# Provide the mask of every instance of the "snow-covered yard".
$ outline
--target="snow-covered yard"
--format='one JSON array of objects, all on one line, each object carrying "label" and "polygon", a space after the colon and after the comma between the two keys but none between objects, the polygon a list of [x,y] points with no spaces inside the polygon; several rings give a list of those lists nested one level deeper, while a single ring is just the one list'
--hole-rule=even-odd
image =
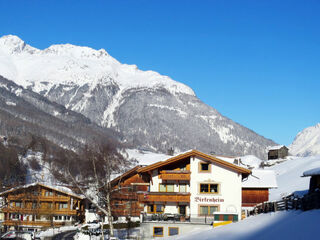
[{"label": "snow-covered yard", "polygon": [[41,231],[36,233],[36,237],[40,237],[42,239],[49,237],[51,237],[57,234],[62,232],[69,231],[77,230],[78,228],[74,226],[65,226],[57,228],[52,228],[48,229],[45,231]]},{"label": "snow-covered yard", "polygon": [[320,210],[313,210],[304,212],[300,211],[285,211],[258,215],[250,217],[242,221],[213,229],[205,231],[196,231],[186,236],[181,235],[181,236],[166,238],[171,239],[195,240],[193,239],[210,240],[220,239],[227,240],[270,240],[285,239],[296,240],[315,239],[319,239],[319,228]]},{"label": "snow-covered yard", "polygon": [[281,199],[281,197],[286,196],[294,192],[305,193],[309,187],[310,177],[301,177],[305,171],[318,167],[320,167],[320,155],[315,156],[305,157],[291,157],[286,161],[265,169],[270,169],[275,171],[277,179],[278,188],[270,190],[270,201]]}]

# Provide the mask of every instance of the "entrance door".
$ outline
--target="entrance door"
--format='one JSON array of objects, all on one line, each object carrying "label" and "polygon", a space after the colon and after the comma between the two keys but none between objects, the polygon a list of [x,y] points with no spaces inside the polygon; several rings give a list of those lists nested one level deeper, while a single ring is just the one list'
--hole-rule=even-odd
[{"label": "entrance door", "polygon": [[179,214],[184,215],[186,215],[186,205],[180,205],[179,208]]}]

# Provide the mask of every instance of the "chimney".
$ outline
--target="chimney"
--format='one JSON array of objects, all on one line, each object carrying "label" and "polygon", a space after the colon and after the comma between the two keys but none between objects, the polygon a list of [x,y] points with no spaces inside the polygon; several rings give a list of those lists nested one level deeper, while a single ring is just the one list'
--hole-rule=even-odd
[{"label": "chimney", "polygon": [[174,154],[174,149],[172,147],[167,150],[167,155],[173,156]]}]

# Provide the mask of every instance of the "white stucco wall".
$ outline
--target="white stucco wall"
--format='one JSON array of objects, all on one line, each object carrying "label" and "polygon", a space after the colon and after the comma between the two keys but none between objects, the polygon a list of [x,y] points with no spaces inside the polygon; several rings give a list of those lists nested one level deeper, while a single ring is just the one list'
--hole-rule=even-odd
[{"label": "white stucco wall", "polygon": [[[240,174],[230,169],[225,168],[216,164],[211,164],[211,169],[210,173],[199,172],[199,163],[202,162],[206,162],[206,161],[197,157],[191,157],[190,170],[191,168],[190,194],[191,192],[190,201],[191,215],[196,217],[199,213],[199,205],[218,205],[221,213],[238,213],[238,219],[240,219],[241,213],[241,186],[242,178]],[[216,183],[220,184],[220,192],[217,194],[200,194],[200,183]],[[204,201],[202,202],[196,201],[196,197],[205,198],[212,200],[217,200],[216,202]]]}]

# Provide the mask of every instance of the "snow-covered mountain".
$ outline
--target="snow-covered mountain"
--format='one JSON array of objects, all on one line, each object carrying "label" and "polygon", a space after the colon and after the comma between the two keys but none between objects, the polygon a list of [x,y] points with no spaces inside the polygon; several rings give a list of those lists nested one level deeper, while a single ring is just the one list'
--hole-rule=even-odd
[{"label": "snow-covered mountain", "polygon": [[305,129],[298,133],[293,142],[289,147],[289,150],[292,155],[303,156],[308,156],[320,154],[320,123],[319,123],[314,126],[309,127]]},{"label": "snow-covered mountain", "polygon": [[101,126],[112,128],[122,133],[128,143],[155,151],[165,152],[168,148],[172,147],[179,151],[183,151],[192,148],[207,152],[214,152],[218,154],[225,154],[240,155],[253,154],[262,158],[266,157],[265,148],[276,143],[263,137],[223,116],[216,110],[199,100],[191,88],[168,77],[152,71],[141,71],[134,65],[122,64],[112,57],[103,49],[99,50],[67,44],[59,45],[53,45],[46,49],[42,50],[32,47],[16,36],[9,35],[0,38],[0,74],[9,79],[62,105],[71,110],[81,113]]}]

